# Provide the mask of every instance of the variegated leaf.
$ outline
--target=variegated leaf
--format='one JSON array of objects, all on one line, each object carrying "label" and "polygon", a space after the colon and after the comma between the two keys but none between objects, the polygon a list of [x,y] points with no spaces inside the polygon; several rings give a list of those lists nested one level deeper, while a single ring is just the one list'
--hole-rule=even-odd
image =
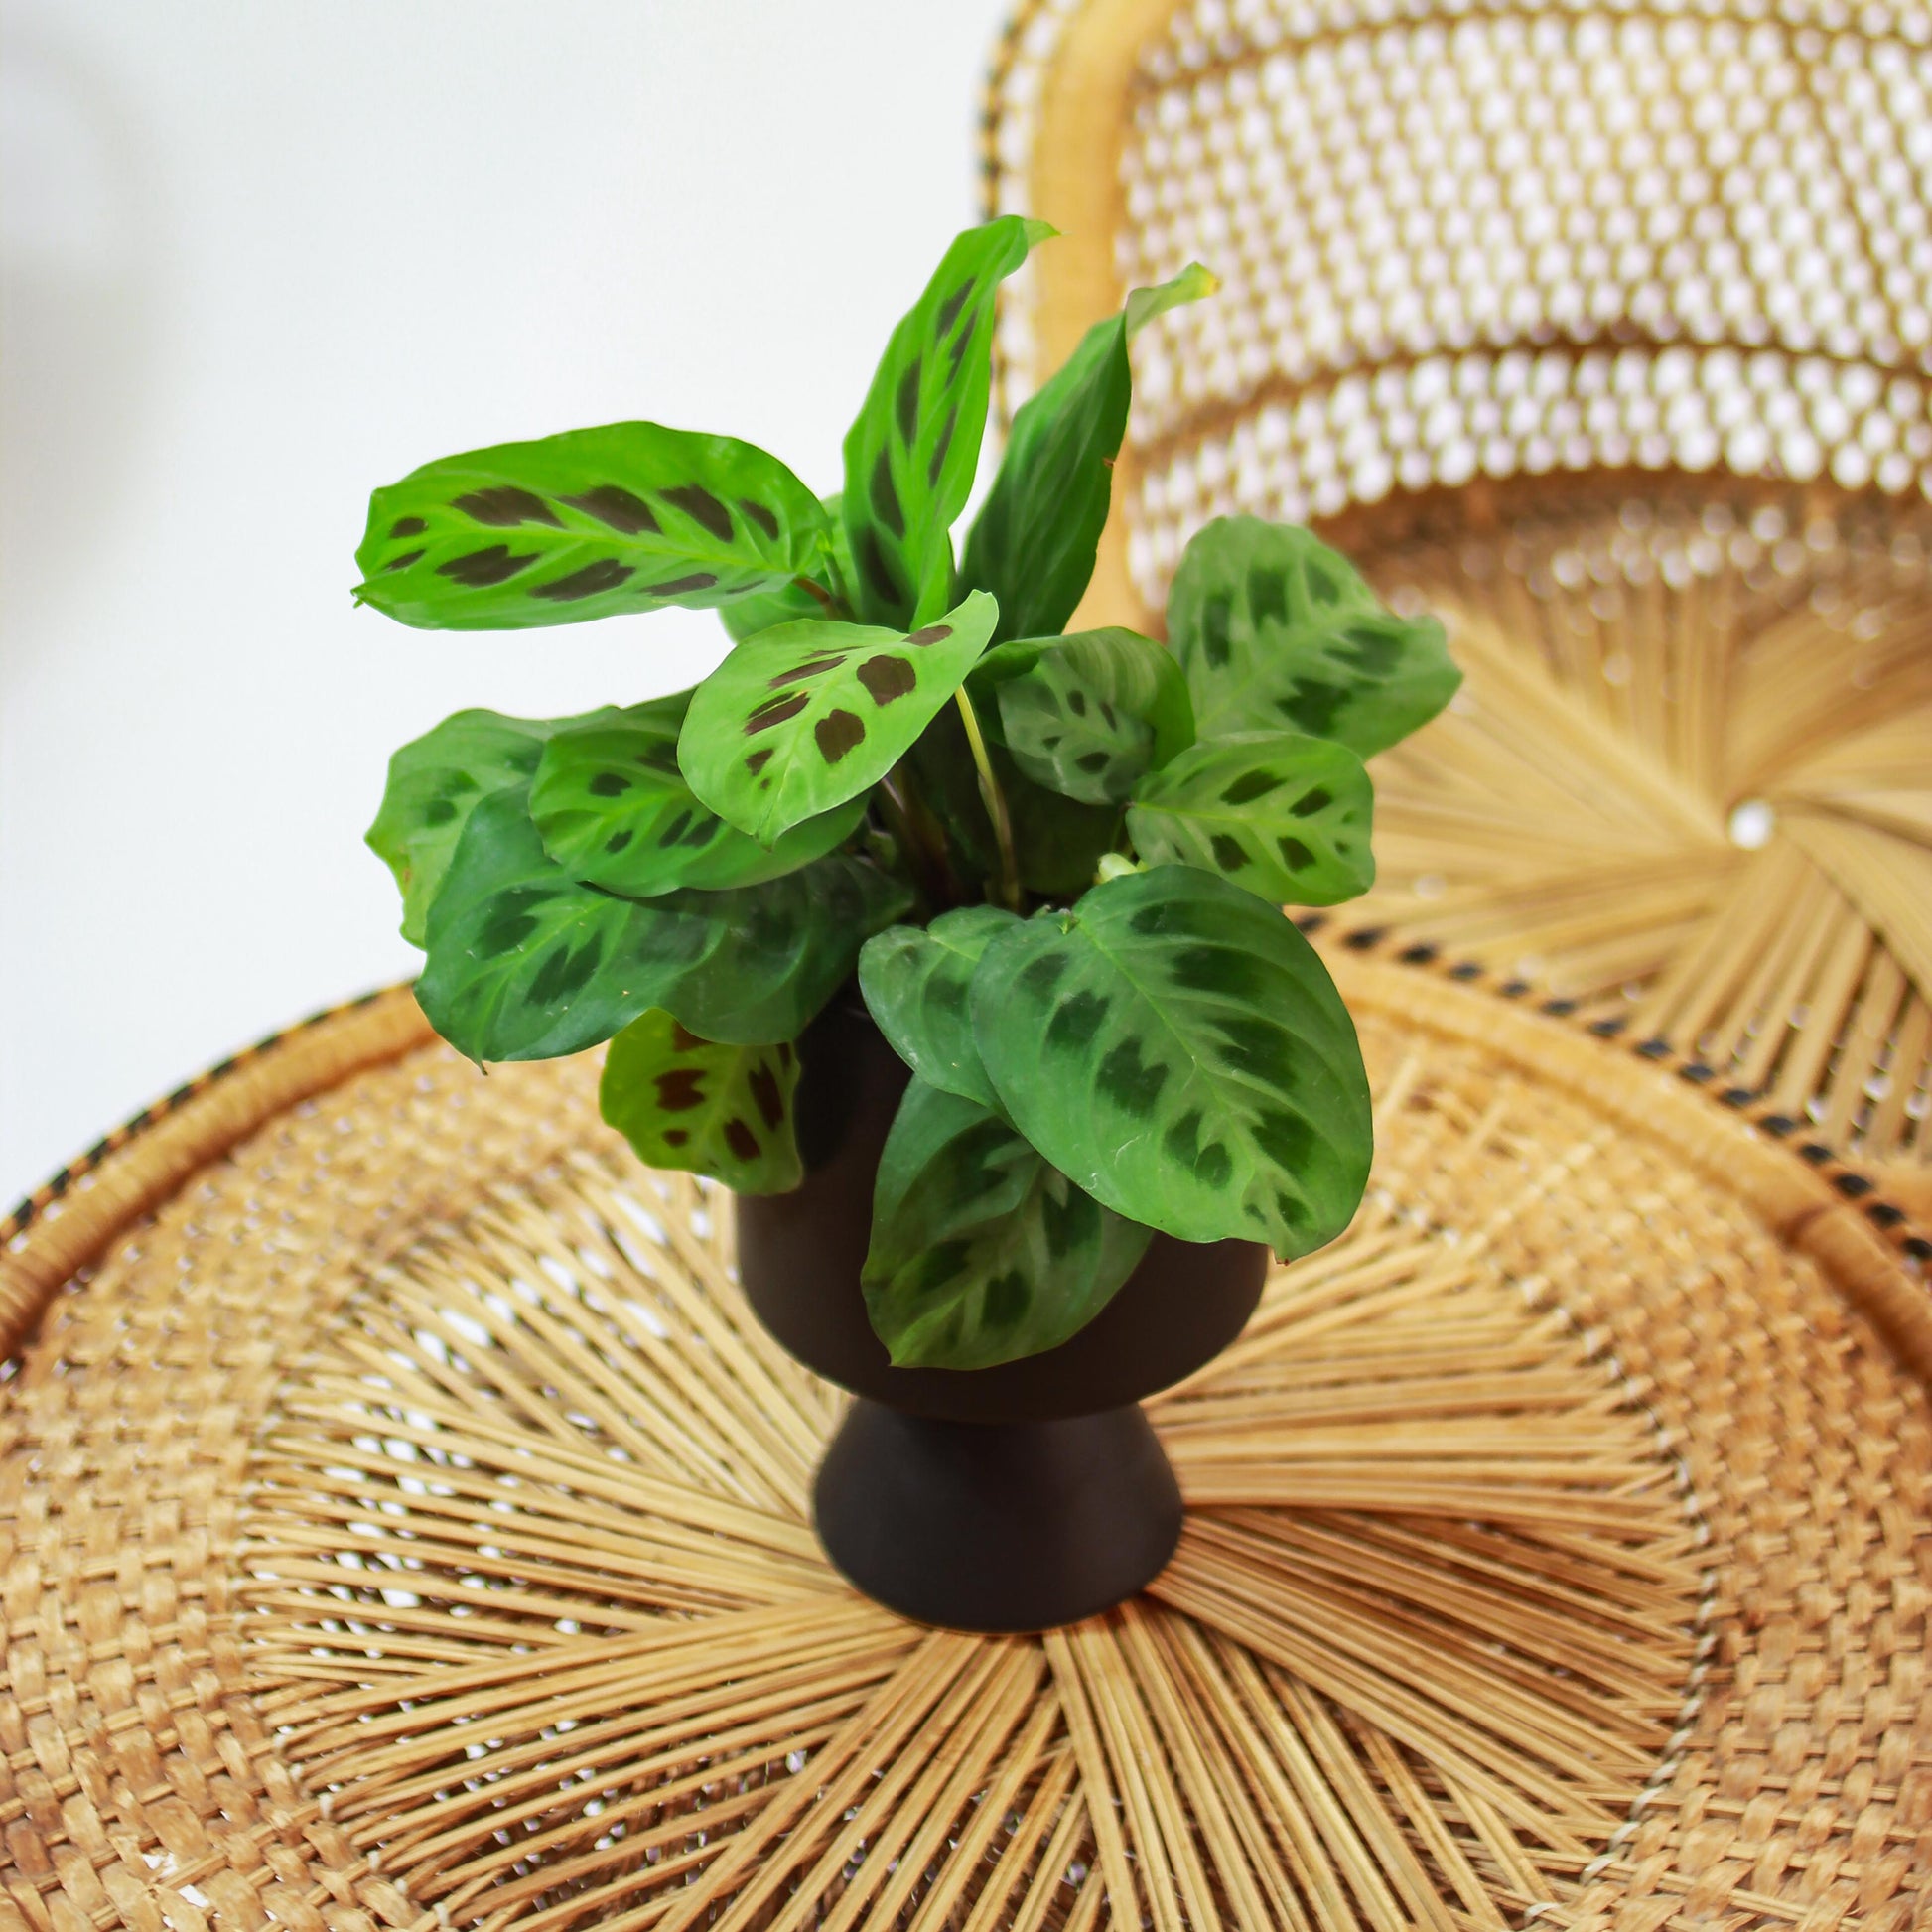
[{"label": "variegated leaf", "polygon": [[544,747],[531,788],[530,811],[547,851],[571,876],[627,897],[650,897],[685,886],[713,890],[756,884],[793,870],[842,844],[857,827],[867,808],[863,794],[794,827],[768,849],[719,817],[693,794],[677,763],[677,741],[683,715],[648,705],[592,726],[557,733]]},{"label": "variegated leaf", "polygon": [[1106,1209],[1050,1166],[1012,1128],[985,1108],[914,1078],[905,1093],[879,1167],[871,1246],[862,1278],[871,1324],[897,1365],[977,1369],[1042,1352],[1066,1341],[1098,1313],[1140,1261],[1153,1231]]},{"label": "variegated leaf", "polygon": [[1141,856],[1150,862],[1178,861],[1211,870],[1277,905],[1325,906],[1356,897],[1374,884],[1372,843],[1373,785],[1358,757],[1340,742],[1290,733],[1252,733],[1204,741],[1139,782],[1127,815],[1128,832]]},{"label": "variegated leaf", "polygon": [[1372,1135],[1368,1088],[1353,1024],[1318,957],[1283,913],[1216,876],[1187,865],[1164,865],[1099,884],[1069,909],[1043,912],[992,940],[975,971],[971,993],[975,1045],[1009,1119],[1044,1157],[1103,1203],[1185,1240],[1266,1239],[1284,1257],[1306,1253],[1338,1235],[1355,1211],[1367,1178]]},{"label": "variegated leaf", "polygon": [[742,1193],[781,1193],[798,1185],[803,1173],[794,1136],[793,1098],[799,1061],[791,1043],[735,1045],[698,1037],[666,1011],[650,1009],[626,1026],[610,1042],[599,1090],[600,1112],[648,1166],[705,1173]]},{"label": "variegated leaf", "polygon": [[563,623],[677,605],[709,607],[776,591],[824,571],[832,527],[818,500],[780,461],[748,443],[635,421],[439,459],[372,495],[367,530],[356,557],[364,576],[355,596],[403,622],[429,628],[506,628]]},{"label": "variegated leaf", "polygon": [[868,790],[889,772],[955,691],[983,650],[998,613],[992,599],[978,592],[938,621],[908,634],[868,626],[811,621],[782,624],[750,637],[696,690],[680,736],[678,759],[694,793],[721,816],[761,843],[772,844],[791,828]]},{"label": "variegated leaf", "polygon": [[428,961],[416,987],[419,1003],[439,1034],[477,1061],[555,1058],[603,1042],[649,1007],[662,1007],[708,1039],[751,1044],[794,1037],[852,970],[863,941],[907,909],[905,891],[866,862],[836,853],[765,884],[727,891],[682,890],[643,901],[624,898],[573,880],[544,851],[521,790],[493,793],[473,812],[428,919]]},{"label": "variegated leaf", "polygon": [[1270,727],[1335,739],[1366,759],[1426,723],[1447,705],[1461,679],[1445,646],[1443,626],[1433,618],[1402,619],[1387,611],[1348,561],[1304,529],[1240,515],[1211,521],[1188,543],[1173,580],[1168,604],[1169,634],[1190,687],[1198,733],[1204,738]]},{"label": "variegated leaf", "polygon": [[950,527],[965,505],[976,472],[989,399],[995,296],[999,283],[1021,265],[1033,245],[1053,232],[1046,224],[1009,215],[962,233],[953,242],[920,299],[897,326],[862,409],[846,438],[843,512],[853,560],[859,615],[868,621],[909,629],[932,621],[954,601]]}]

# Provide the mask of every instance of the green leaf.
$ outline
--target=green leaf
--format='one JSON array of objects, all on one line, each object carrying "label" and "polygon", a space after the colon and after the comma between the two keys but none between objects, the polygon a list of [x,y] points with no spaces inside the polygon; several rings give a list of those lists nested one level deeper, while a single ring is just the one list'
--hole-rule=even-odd
[{"label": "green leaf", "polygon": [[1109,1212],[1047,1164],[1019,1134],[984,1108],[915,1079],[907,1089],[882,1157],[876,1189],[872,1243],[862,1279],[871,1323],[897,1365],[977,1369],[1042,1352],[1068,1339],[1096,1315],[1132,1272],[1151,1238],[1151,1229]]},{"label": "green leaf", "polygon": [[1193,740],[1192,713],[1185,680],[1175,659],[1163,646],[1128,629],[1110,628],[1072,634],[1064,639],[1032,639],[1000,646],[982,659],[973,683],[994,688],[1005,745],[1028,777],[1065,796],[1095,805],[1122,803],[1145,771],[1173,758]]},{"label": "green leaf", "polygon": [[1367,1083],[1352,1023],[1318,957],[1285,917],[1252,895],[1192,866],[1165,865],[1097,885],[1070,910],[1042,913],[990,943],[972,979],[974,1037],[995,1090],[1013,1123],[1043,1156],[1105,1204],[1191,1242],[1236,1237],[1266,1240],[1284,1257],[1309,1252],[1344,1229],[1366,1184],[1372,1134]]},{"label": "green leaf", "polygon": [[823,600],[795,581],[779,589],[738,599],[720,609],[721,621],[735,643],[781,622],[848,615],[852,596],[853,566],[841,508],[841,495],[836,493],[821,500],[830,526],[830,549],[814,579],[845,610],[830,613]]},{"label": "green leaf", "polygon": [[1127,828],[1140,855],[1149,862],[1177,861],[1211,870],[1277,905],[1328,906],[1367,891],[1376,876],[1371,844],[1373,785],[1358,757],[1341,743],[1290,733],[1249,733],[1204,741],[1140,781],[1127,815]]},{"label": "green leaf", "polygon": [[545,745],[530,792],[530,811],[548,854],[575,878],[632,897],[654,897],[684,886],[714,890],[754,884],[793,871],[846,841],[865,814],[867,798],[862,794],[789,830],[769,850],[723,820],[695,797],[675,760],[681,716],[642,706],[616,721],[558,733]]},{"label": "green leaf", "polygon": [[742,1193],[781,1193],[798,1185],[803,1172],[794,1137],[793,1097],[799,1068],[793,1045],[725,1044],[700,1038],[665,1011],[652,1008],[630,1023],[611,1040],[598,1093],[603,1120],[619,1131],[647,1166],[706,1173]]},{"label": "green leaf", "polygon": [[430,628],[499,628],[557,624],[676,605],[711,607],[773,591],[822,570],[831,543],[831,525],[817,499],[779,460],[738,439],[673,430],[652,423],[623,423],[441,459],[372,493],[367,530],[356,557],[364,578],[355,596],[405,623]]},{"label": "green leaf", "polygon": [[992,599],[976,592],[947,616],[909,634],[869,626],[819,621],[790,622],[757,634],[735,648],[722,665],[697,688],[680,737],[678,759],[693,791],[717,813],[761,843],[772,844],[787,830],[868,790],[889,772],[955,691],[983,649],[998,613]]},{"label": "green leaf", "polygon": [[988,405],[996,288],[1051,230],[1046,224],[1009,214],[956,237],[920,299],[896,328],[861,411],[845,439],[843,512],[851,549],[858,614],[868,621],[909,628],[926,622],[954,602],[950,527],[964,506],[976,472]]},{"label": "green leaf", "polygon": [[473,809],[484,798],[501,788],[526,786],[552,734],[620,715],[608,708],[576,718],[540,720],[514,718],[480,708],[459,712],[392,754],[382,804],[365,837],[368,845],[389,867],[403,895],[402,936],[417,947],[425,944],[427,915]]},{"label": "green leaf", "polygon": [[417,986],[418,1001],[438,1033],[474,1060],[524,1060],[561,1056],[605,1041],[649,1007],[662,1007],[707,1039],[750,1044],[794,1037],[851,971],[863,940],[907,909],[909,895],[866,862],[837,853],[765,884],[727,891],[684,890],[645,900],[626,899],[575,881],[545,853],[522,792],[502,789],[474,810],[428,918],[428,961]]},{"label": "green leaf", "polygon": [[1272,726],[1339,741],[1365,759],[1412,732],[1442,710],[1459,685],[1460,674],[1447,652],[1442,624],[1433,618],[1402,619],[1388,612],[1349,563],[1303,528],[1232,516],[1209,522],[1186,546],[1167,605],[1170,635],[1193,696],[1197,728],[1202,738]]},{"label": "green leaf", "polygon": [[960,573],[964,583],[993,592],[1001,602],[1001,638],[1057,633],[1072,614],[1092,577],[1099,539],[1109,511],[1112,467],[1124,434],[1131,397],[1128,339],[1156,315],[1214,292],[1218,281],[1196,263],[1166,284],[1133,291],[1122,314],[1092,325],[1062,367],[1017,412],[998,473],[966,542]]},{"label": "green leaf", "polygon": [[860,987],[874,1019],[899,1055],[926,1084],[995,1110],[999,1106],[973,1040],[967,995],[973,971],[990,940],[1019,921],[1016,915],[1000,907],[978,904],[943,913],[924,928],[896,924],[868,941],[859,958]]}]

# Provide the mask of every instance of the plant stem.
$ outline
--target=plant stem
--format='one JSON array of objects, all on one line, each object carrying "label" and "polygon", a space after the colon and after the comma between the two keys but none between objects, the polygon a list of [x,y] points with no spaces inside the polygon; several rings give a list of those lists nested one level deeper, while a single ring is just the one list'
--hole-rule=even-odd
[{"label": "plant stem", "polygon": [[1003,896],[1010,910],[1020,912],[1022,900],[1019,871],[1007,801],[993,771],[990,759],[974,707],[963,684],[953,693],[978,772],[980,792],[994,830],[1000,857]]},{"label": "plant stem", "polygon": [[800,575],[793,581],[820,603],[830,617],[842,621],[850,621],[853,615],[845,600],[811,578]]},{"label": "plant stem", "polygon": [[917,794],[902,788],[896,769],[881,781],[878,789],[883,811],[918,879],[919,889],[930,903],[944,908],[959,903],[960,891],[946,854],[943,835],[939,835]]}]

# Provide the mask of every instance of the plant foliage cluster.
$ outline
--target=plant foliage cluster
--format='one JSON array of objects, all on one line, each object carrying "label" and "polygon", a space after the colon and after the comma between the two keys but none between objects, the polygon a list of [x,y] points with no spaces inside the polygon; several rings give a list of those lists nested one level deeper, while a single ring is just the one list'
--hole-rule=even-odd
[{"label": "plant foliage cluster", "polygon": [[1209,523],[1184,553],[1169,603],[1171,648],[1119,627],[1062,634],[1091,576],[1130,401],[1129,340],[1153,315],[1213,290],[1200,268],[1132,295],[1019,413],[983,505],[956,554],[951,534],[972,490],[987,414],[997,286],[1050,230],[1011,216],[961,234],[895,333],[844,447],[844,491],[821,502],[778,459],[738,440],[628,422],[436,461],[372,496],[357,597],[407,624],[448,628],[548,625],[672,605],[718,608],[735,647],[705,682],[679,695],[549,721],[465,710],[397,753],[370,842],[402,887],[405,935],[428,953],[417,995],[438,1032],[478,1062],[566,1055],[609,1040],[601,1106],[646,1162],[702,1172],[744,1191],[783,1191],[801,1179],[791,1121],[801,1032],[854,973],[877,1024],[913,1072],[880,1168],[865,1287],[873,1324],[898,1363],[977,1368],[1053,1347],[1095,1315],[1160,1229],[1192,1243],[1245,1236],[1294,1256],[1333,1238],[1357,1206],[1371,1154],[1367,1087],[1352,1025],[1322,965],[1281,908],[1333,904],[1372,883],[1370,756],[1435,714],[1458,682],[1436,623],[1390,615],[1345,561],[1302,530],[1238,517]]}]

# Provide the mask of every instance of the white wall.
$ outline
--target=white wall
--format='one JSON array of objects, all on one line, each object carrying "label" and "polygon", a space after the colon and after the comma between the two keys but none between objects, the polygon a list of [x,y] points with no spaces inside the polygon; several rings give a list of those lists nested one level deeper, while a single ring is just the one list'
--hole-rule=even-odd
[{"label": "white wall", "polygon": [[349,603],[367,489],[447,451],[638,415],[746,436],[780,453],[816,488],[836,487],[839,442],[889,331],[956,229],[976,217],[976,95],[1005,0],[5,0],[0,6],[0,233],[4,234],[0,430],[0,1207],[156,1092],[279,1024],[413,969],[387,873],[360,844],[392,747],[467,704],[548,716],[682,687],[723,651],[715,619],[693,612],[518,634],[411,632]]}]

